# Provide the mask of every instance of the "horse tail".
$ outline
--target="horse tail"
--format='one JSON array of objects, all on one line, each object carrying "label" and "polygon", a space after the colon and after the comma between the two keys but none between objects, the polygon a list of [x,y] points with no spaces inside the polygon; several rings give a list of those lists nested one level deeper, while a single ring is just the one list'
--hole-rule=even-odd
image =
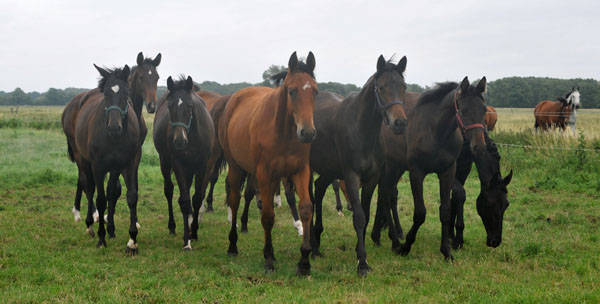
[{"label": "horse tail", "polygon": [[537,118],[536,118],[535,122],[534,127],[536,130],[538,129],[539,125]]},{"label": "horse tail", "polygon": [[68,151],[68,155],[69,159],[73,162],[75,161],[74,157],[74,153],[72,148],[68,141],[67,140]]}]

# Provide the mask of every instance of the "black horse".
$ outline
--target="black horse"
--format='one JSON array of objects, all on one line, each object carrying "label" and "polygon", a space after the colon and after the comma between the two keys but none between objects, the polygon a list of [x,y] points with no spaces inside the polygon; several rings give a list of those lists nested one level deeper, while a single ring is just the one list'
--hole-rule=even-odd
[{"label": "black horse", "polygon": [[[315,182],[315,190],[313,200],[315,211],[314,223],[311,222],[311,243],[313,256],[320,256],[320,235],[323,231],[322,218],[322,201],[327,187],[336,179],[344,179],[353,211],[353,221],[358,240],[356,248],[359,275],[366,275],[370,269],[367,263],[364,238],[369,216],[370,201],[378,180],[379,173],[384,161],[384,153],[380,138],[380,129],[383,122],[397,134],[403,133],[406,127],[406,117],[402,104],[406,87],[403,73],[406,67],[407,60],[404,56],[397,65],[386,61],[382,55],[377,60],[377,71],[367,82],[358,94],[351,95],[342,101],[341,95],[324,92],[318,95],[315,107],[315,121],[317,136],[311,147],[310,158],[311,169],[321,175]],[[358,191],[362,183],[363,187],[360,199]]]},{"label": "black horse", "polygon": [[[168,226],[171,234],[175,234],[175,222],[173,216],[172,202],[174,186],[171,179],[171,172],[175,173],[180,192],[179,203],[183,217],[184,229],[184,250],[191,250],[191,239],[197,239],[198,221],[198,216],[211,170],[209,159],[212,147],[215,140],[215,134],[212,120],[206,108],[206,104],[193,90],[193,80],[189,76],[174,82],[170,76],[167,80],[168,91],[159,99],[158,108],[154,122],[154,144],[159,154],[162,174],[164,179],[164,194],[168,202],[169,218]],[[190,188],[195,177],[195,193],[190,201]]]},{"label": "black horse", "polygon": [[[106,201],[116,201],[120,193],[117,189],[119,175],[123,174],[127,189],[127,201],[130,211],[130,225],[129,229],[130,239],[127,245],[127,254],[134,255],[138,252],[137,237],[137,202],[138,198],[137,187],[137,165],[135,160],[139,145],[140,137],[139,125],[130,100],[128,77],[131,71],[127,65],[122,69],[106,70],[96,66],[102,77],[99,82],[98,89],[103,94],[94,94],[88,98],[81,100],[80,109],[77,116],[74,133],[75,144],[79,155],[77,162],[78,166],[85,176],[84,190],[89,201],[93,201],[94,187],[98,190],[96,205],[99,213],[98,246],[106,246],[104,220],[103,216],[106,209]],[[106,173],[110,173],[106,196],[104,190],[104,182]]]}]

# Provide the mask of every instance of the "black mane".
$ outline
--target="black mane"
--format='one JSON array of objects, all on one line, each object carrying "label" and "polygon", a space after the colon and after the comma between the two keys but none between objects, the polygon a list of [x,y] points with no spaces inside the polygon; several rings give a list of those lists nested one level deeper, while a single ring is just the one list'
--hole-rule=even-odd
[{"label": "black mane", "polygon": [[[110,69],[103,67],[103,69],[107,71],[109,74],[114,76],[117,75],[121,74],[123,70],[122,68],[114,68]],[[98,85],[97,87],[101,90],[99,91],[104,92],[104,88],[108,79],[103,77],[100,77],[98,81]]]},{"label": "black mane", "polygon": [[442,83],[437,83],[437,85],[434,89],[427,91],[420,96],[419,100],[419,104],[427,103],[434,101],[440,101],[444,99],[442,98],[458,87],[458,83],[454,82],[446,82]]},{"label": "black mane", "polygon": [[[314,70],[311,70],[307,64],[299,60],[294,71],[295,72],[303,72],[309,74],[314,80],[315,78],[313,71]],[[276,84],[274,85],[279,86],[282,81],[284,80],[287,75],[288,71],[287,70],[273,75],[269,78]]]}]

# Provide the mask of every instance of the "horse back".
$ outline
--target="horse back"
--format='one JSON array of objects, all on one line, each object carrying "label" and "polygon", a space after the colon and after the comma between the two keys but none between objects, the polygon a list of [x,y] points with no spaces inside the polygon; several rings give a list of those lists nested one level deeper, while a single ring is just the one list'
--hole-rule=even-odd
[{"label": "horse back", "polygon": [[207,110],[209,111],[213,108],[216,103],[222,96],[222,95],[216,92],[204,90],[201,90],[194,92],[199,96],[205,101]]}]

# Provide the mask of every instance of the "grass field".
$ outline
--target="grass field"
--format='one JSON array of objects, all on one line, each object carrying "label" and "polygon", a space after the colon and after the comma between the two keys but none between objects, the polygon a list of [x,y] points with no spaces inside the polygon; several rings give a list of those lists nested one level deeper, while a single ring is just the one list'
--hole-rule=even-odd
[{"label": "grass field", "polygon": [[[21,107],[18,114],[11,114],[9,108],[0,108],[0,302],[218,302],[273,303],[292,302],[385,302],[438,303],[443,302],[600,303],[600,111],[584,109],[578,117],[580,134],[575,138],[558,133],[540,134],[532,133],[533,119],[532,109],[498,109],[498,129],[491,135],[497,142],[516,146],[500,146],[503,173],[515,171],[509,190],[510,207],[505,213],[503,244],[494,250],[485,246],[485,230],[473,204],[480,188],[475,169],[466,184],[468,197],[465,209],[465,248],[454,252],[455,262],[446,262],[439,251],[440,231],[437,177],[429,176],[424,187],[428,214],[411,252],[406,258],[392,254],[388,238],[382,238],[382,248],[367,239],[367,252],[372,272],[365,279],[356,276],[355,235],[349,211],[341,218],[335,213],[333,194],[328,192],[324,205],[323,258],[311,259],[312,275],[306,279],[295,275],[301,241],[291,224],[292,218],[286,205],[276,211],[276,223],[273,234],[276,262],[274,273],[265,274],[263,270],[263,232],[255,205],[250,209],[249,234],[239,234],[239,257],[227,257],[228,231],[222,177],[216,189],[216,212],[205,215],[191,253],[182,251],[182,219],[176,205],[177,236],[170,236],[167,227],[167,212],[157,154],[150,135],[146,140],[140,172],[138,212],[141,226],[138,238],[141,253],[134,258],[126,257],[124,251],[127,240],[128,211],[123,194],[115,212],[117,239],[108,239],[108,248],[96,249],[96,240],[84,235],[85,224],[73,221],[71,211],[75,190],[76,166],[67,159],[65,138],[60,127],[61,107]],[[399,183],[401,221],[406,228],[412,223],[412,200],[407,177]],[[536,149],[529,146],[541,146],[553,149]]]}]

